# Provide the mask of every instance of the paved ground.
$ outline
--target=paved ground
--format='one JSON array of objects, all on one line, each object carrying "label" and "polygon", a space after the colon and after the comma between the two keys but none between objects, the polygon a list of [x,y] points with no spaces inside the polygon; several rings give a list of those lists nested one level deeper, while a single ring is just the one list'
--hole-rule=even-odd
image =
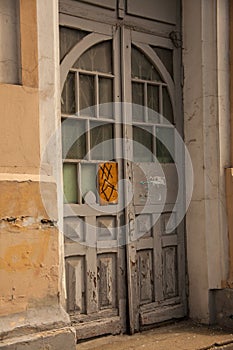
[{"label": "paved ground", "polygon": [[113,336],[109,336],[85,342],[77,345],[77,350],[177,350],[181,350],[218,349],[218,350],[222,349],[233,350],[233,331],[225,331],[216,327],[201,326],[190,321],[184,321],[161,327],[131,336],[125,335]]}]

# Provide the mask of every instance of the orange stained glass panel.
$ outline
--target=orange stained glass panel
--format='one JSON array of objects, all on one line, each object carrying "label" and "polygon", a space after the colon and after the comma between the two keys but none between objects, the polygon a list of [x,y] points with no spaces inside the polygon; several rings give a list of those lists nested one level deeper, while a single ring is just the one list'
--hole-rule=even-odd
[{"label": "orange stained glass panel", "polygon": [[98,184],[100,203],[102,205],[113,204],[117,204],[118,202],[118,164],[113,162],[107,162],[99,164],[98,171]]}]

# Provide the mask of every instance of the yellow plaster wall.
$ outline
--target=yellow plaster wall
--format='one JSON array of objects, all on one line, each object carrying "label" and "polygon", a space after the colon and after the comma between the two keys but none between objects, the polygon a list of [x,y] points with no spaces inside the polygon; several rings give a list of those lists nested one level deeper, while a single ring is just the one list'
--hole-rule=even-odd
[{"label": "yellow plaster wall", "polygon": [[[48,216],[43,204],[41,194],[41,187],[39,182],[25,181],[21,182],[15,181],[0,181],[0,282],[0,316],[25,311],[29,308],[38,307],[58,303],[59,283],[59,270],[58,231],[56,227],[56,205],[54,212],[53,220]],[[43,190],[50,201],[52,207],[56,202],[56,188],[55,184],[49,183],[43,183]]]},{"label": "yellow plaster wall", "polygon": [[34,308],[54,304],[58,302],[58,275],[59,271],[58,260],[58,252],[57,229],[44,226],[39,222],[31,224],[25,220],[18,220],[10,223],[2,221],[0,225],[0,280],[4,283],[1,283],[0,304],[0,316],[26,311],[29,308]]},{"label": "yellow plaster wall", "polygon": [[37,13],[36,0],[20,0],[20,36],[21,57],[22,85],[0,84],[0,113],[1,127],[0,150],[0,162],[1,172],[4,172],[4,167],[6,168],[5,172],[19,172],[16,168],[20,166],[20,173],[30,172],[33,173],[37,172],[40,165],[40,148],[39,139],[40,135],[39,128],[39,103],[38,80],[38,64]]},{"label": "yellow plaster wall", "polygon": [[[0,317],[24,311],[31,308],[57,304],[59,292],[59,256],[58,229],[45,210],[41,196],[41,187],[36,176],[39,172],[40,164],[40,148],[38,72],[38,53],[36,0],[20,0],[21,59],[22,63],[22,85],[0,84],[0,116],[1,126],[0,149],[0,290]],[[56,220],[57,216],[56,207],[57,209],[56,188],[55,184],[43,182],[44,195],[49,199],[54,214],[52,220]],[[22,180],[21,174],[25,174],[26,181]]]},{"label": "yellow plaster wall", "polygon": [[[1,126],[0,149],[0,163],[1,167],[12,167],[11,171],[7,170],[14,173],[16,167],[25,168],[39,168],[40,164],[39,124],[39,104],[38,89],[21,86],[0,84],[0,110]],[[24,172],[22,168],[22,173]]]},{"label": "yellow plaster wall", "polygon": [[22,84],[25,86],[34,87],[38,87],[38,61],[37,28],[37,15],[36,0],[20,0],[20,22],[21,44],[21,54],[22,76]]}]

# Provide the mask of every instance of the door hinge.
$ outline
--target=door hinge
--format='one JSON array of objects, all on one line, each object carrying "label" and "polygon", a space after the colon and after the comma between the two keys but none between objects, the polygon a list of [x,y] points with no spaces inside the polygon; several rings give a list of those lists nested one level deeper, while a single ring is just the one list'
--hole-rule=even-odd
[{"label": "door hinge", "polygon": [[176,31],[173,31],[169,33],[169,37],[176,49],[177,48],[182,48],[182,34],[180,32]]}]

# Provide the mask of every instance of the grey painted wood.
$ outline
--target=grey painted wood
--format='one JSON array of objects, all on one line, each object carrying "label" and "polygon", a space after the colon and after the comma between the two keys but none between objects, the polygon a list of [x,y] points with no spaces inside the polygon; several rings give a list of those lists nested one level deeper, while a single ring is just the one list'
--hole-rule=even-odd
[{"label": "grey painted wood", "polygon": [[81,2],[94,5],[99,7],[106,8],[110,9],[115,10],[116,8],[117,1],[115,0],[78,0]]},{"label": "grey painted wood", "polygon": [[[153,228],[153,235],[148,237],[148,232],[145,221],[144,224],[145,235],[142,237],[143,224],[138,226],[131,226],[136,231],[132,234],[139,239],[132,245],[133,249],[128,249],[129,259],[134,261],[138,267],[138,272],[135,273],[134,264],[128,264],[129,271],[130,287],[136,288],[135,280],[137,280],[137,286],[138,290],[132,289],[129,298],[129,302],[133,305],[133,313],[130,325],[131,332],[152,324],[173,318],[184,317],[186,310],[184,274],[185,270],[184,247],[184,232],[182,227],[179,232],[175,230],[172,235],[166,233],[166,225],[171,215],[175,217],[176,213],[172,213],[174,204],[176,201],[178,185],[177,173],[174,164],[162,164],[162,174],[160,174],[153,163],[146,162],[132,164],[132,173],[128,172],[129,176],[133,177],[134,199],[134,208],[131,208],[132,215],[139,214],[143,209],[143,216],[147,213],[153,215],[154,221],[157,221]],[[176,110],[181,103],[181,99],[177,100],[177,96],[176,89],[180,89],[178,80],[173,81],[171,76],[163,63],[158,57],[149,45],[166,47],[171,49],[171,44],[160,38],[156,41],[157,37],[149,35],[135,34],[133,30],[130,40],[133,45],[143,52],[154,64],[163,78],[169,89],[171,99],[174,112],[175,118],[180,118]],[[164,213],[158,221],[155,213],[160,209],[159,202],[165,202]],[[167,194],[163,192],[162,177],[164,177],[167,189]],[[178,61],[174,61],[173,64],[177,67]],[[151,279],[148,278],[151,273]]]},{"label": "grey painted wood", "polygon": [[121,333],[122,330],[120,324],[121,321],[119,317],[113,317],[111,318],[101,319],[97,321],[86,322],[82,324],[73,324],[74,328],[76,329],[76,333],[77,341],[90,338],[96,337],[97,334],[107,335],[110,334],[115,335]]},{"label": "grey painted wood", "polygon": [[142,17],[169,23],[175,24],[177,19],[176,20],[177,10],[177,0],[163,0],[162,2],[159,0],[144,0],[143,3],[143,7],[140,0],[128,0],[127,3],[127,12],[130,14]]},{"label": "grey painted wood", "polygon": [[168,320],[177,318],[178,319],[184,316],[184,306],[179,304],[177,305],[171,306],[167,306],[162,308],[158,308],[154,311],[153,311],[146,313],[141,313],[140,316],[141,325],[143,326],[147,326],[153,324],[160,323]]},{"label": "grey painted wood", "polygon": [[[160,36],[169,38],[169,33],[177,29],[179,30],[178,23],[176,25],[155,20],[151,20],[150,18],[134,16],[131,14],[127,14],[125,3],[127,1],[119,0],[118,3],[118,7],[116,7],[115,11],[102,7],[96,6],[86,3],[80,1],[66,0],[59,0],[59,10],[60,14],[65,15],[74,16],[79,19],[84,19],[88,21],[96,22],[96,28],[90,31],[98,31],[98,22],[102,23],[104,17],[104,22],[113,25],[122,25],[117,18],[124,18],[124,24],[129,28],[143,32],[153,33]],[[177,15],[178,21],[180,16],[179,11],[179,6],[177,6]]]}]

